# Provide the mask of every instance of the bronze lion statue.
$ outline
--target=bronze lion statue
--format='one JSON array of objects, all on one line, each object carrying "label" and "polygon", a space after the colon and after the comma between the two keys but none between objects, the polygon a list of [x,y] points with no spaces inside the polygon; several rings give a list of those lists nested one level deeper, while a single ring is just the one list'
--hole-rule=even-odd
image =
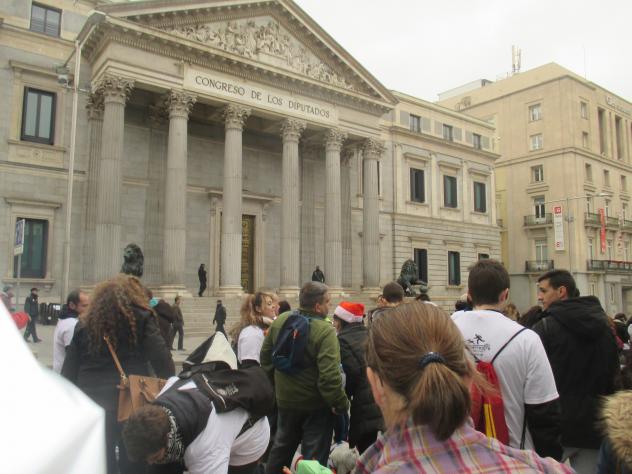
[{"label": "bronze lion statue", "polygon": [[124,262],[121,269],[121,273],[132,275],[139,278],[142,277],[144,269],[144,256],[140,247],[137,244],[131,243],[124,248]]},{"label": "bronze lion statue", "polygon": [[408,259],[403,263],[400,275],[397,281],[399,285],[403,288],[406,296],[413,297],[417,295],[414,285],[418,287],[421,293],[427,292],[427,283],[418,278],[419,273],[417,264],[412,259]]}]

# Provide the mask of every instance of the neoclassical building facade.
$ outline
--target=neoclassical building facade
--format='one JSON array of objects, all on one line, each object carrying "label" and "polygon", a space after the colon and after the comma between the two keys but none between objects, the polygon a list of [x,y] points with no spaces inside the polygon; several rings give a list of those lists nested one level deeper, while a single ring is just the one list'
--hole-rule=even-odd
[{"label": "neoclassical building facade", "polygon": [[495,215],[493,126],[387,89],[291,0],[250,1],[100,2],[85,0],[77,2],[43,2],[7,7],[0,28],[0,44],[5,45],[3,76],[11,86],[0,93],[8,106],[0,122],[0,218],[7,224],[1,238],[0,275],[4,283],[14,282],[16,265],[11,256],[14,221],[26,218],[30,252],[22,266],[26,285],[42,286],[52,301],[59,294],[62,266],[72,93],[58,83],[54,66],[67,60],[76,39],[82,46],[81,76],[76,79],[81,90],[72,206],[70,286],[91,286],[120,270],[123,246],[135,242],[145,251],[145,283],[163,294],[194,294],[199,264],[207,265],[210,294],[231,296],[266,286],[293,297],[319,264],[333,293],[360,291],[374,295],[385,282],[395,279],[405,259],[415,258],[438,298],[450,300],[462,292],[468,265],[479,257],[501,255]]}]

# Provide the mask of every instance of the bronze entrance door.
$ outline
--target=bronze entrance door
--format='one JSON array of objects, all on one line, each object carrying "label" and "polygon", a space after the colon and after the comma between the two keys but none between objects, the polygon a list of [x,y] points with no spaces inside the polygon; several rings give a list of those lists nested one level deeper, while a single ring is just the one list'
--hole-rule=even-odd
[{"label": "bronze entrance door", "polygon": [[242,243],[241,266],[241,283],[244,291],[248,293],[254,293],[254,259],[255,237],[255,216],[251,215],[242,215]]}]

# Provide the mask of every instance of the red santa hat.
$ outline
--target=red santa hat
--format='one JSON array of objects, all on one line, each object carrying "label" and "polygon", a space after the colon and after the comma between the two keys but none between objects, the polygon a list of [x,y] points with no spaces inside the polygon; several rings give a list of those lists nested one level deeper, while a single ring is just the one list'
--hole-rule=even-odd
[{"label": "red santa hat", "polygon": [[343,301],[337,307],[334,312],[334,315],[343,320],[349,323],[360,323],[363,321],[364,311],[364,305],[360,303],[347,302]]}]

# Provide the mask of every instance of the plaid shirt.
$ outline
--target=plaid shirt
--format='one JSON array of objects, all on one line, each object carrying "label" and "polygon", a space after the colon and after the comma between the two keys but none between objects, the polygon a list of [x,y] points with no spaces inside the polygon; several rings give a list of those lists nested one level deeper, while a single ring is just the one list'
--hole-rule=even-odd
[{"label": "plaid shirt", "polygon": [[469,421],[459,428],[446,441],[439,441],[427,426],[414,426],[410,418],[406,424],[387,431],[358,459],[355,474],[386,473],[455,473],[459,472],[478,473],[500,473],[504,472],[519,473],[573,473],[572,468],[561,464],[550,458],[540,458],[534,451],[524,451],[509,447],[475,430]]}]

